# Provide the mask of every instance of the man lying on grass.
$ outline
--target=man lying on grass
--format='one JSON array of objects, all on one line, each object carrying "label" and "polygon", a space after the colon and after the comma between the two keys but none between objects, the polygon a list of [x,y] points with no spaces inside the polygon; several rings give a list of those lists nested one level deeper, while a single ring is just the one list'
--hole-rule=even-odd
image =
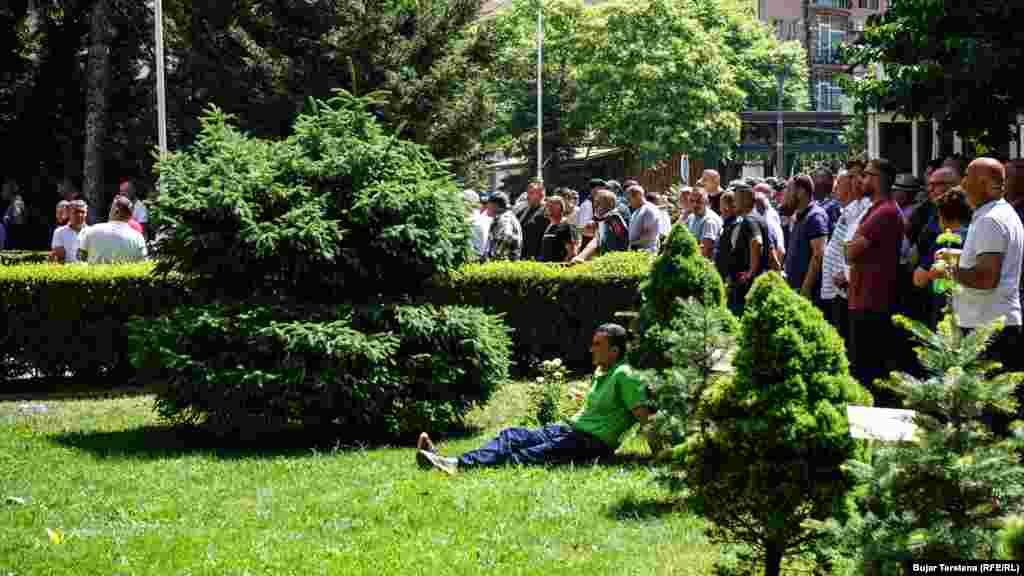
[{"label": "man lying on grass", "polygon": [[429,436],[424,432],[419,437],[416,461],[423,468],[433,467],[454,475],[459,469],[516,464],[552,464],[591,460],[612,455],[619,445],[622,435],[638,421],[644,423],[653,411],[649,408],[646,388],[635,375],[633,370],[625,361],[626,330],[618,324],[604,324],[594,332],[591,349],[593,363],[602,369],[586,399],[584,409],[569,424],[551,424],[539,429],[509,428],[500,432],[498,436],[484,447],[466,453],[457,458],[444,457],[437,452]]}]

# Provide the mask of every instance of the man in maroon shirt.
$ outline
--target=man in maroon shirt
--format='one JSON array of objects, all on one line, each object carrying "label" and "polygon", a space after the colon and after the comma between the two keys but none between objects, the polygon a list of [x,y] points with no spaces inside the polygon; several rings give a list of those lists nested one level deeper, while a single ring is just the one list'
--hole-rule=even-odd
[{"label": "man in maroon shirt", "polygon": [[891,322],[892,309],[897,302],[897,282],[903,226],[900,210],[891,193],[892,172],[890,164],[884,159],[872,160],[863,173],[865,193],[870,195],[872,202],[856,230],[853,240],[847,244],[847,259],[850,266],[849,296],[850,324],[850,357],[853,375],[873,393],[876,405],[890,407],[899,404],[896,396],[884,389],[873,386],[874,379],[888,376],[895,342],[892,336],[896,329]]}]

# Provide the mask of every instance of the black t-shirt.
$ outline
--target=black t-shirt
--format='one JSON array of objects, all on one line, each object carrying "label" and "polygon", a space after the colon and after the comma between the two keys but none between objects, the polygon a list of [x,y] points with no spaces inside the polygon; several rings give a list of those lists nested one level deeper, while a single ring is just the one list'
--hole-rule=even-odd
[{"label": "black t-shirt", "polygon": [[542,242],[543,237],[550,223],[545,216],[543,203],[535,208],[526,205],[514,214],[521,224],[523,236],[522,260],[539,260],[541,256]]},{"label": "black t-shirt", "polygon": [[750,271],[750,252],[752,239],[757,236],[761,236],[761,250],[759,275],[767,271],[769,266],[769,255],[773,245],[767,223],[761,216],[752,211],[742,217],[742,221],[738,225],[738,230],[735,234],[736,238],[732,251],[731,264],[731,275],[735,278],[741,273]]},{"label": "black t-shirt", "polygon": [[568,253],[566,245],[572,241],[573,237],[573,231],[572,226],[568,223],[563,221],[557,224],[550,224],[543,235],[541,260],[547,262],[562,262],[566,260]]}]

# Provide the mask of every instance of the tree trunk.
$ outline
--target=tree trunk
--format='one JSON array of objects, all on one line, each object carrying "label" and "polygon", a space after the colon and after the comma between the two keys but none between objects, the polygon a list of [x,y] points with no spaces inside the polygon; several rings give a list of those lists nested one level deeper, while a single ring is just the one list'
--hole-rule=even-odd
[{"label": "tree trunk", "polygon": [[780,576],[781,572],[781,563],[783,556],[783,551],[782,547],[770,542],[766,547],[765,564],[765,576]]},{"label": "tree trunk", "polygon": [[102,207],[105,203],[104,192],[104,161],[103,154],[108,126],[108,102],[110,77],[108,0],[96,0],[90,18],[90,42],[88,56],[86,111],[86,140],[84,153],[83,180],[83,196],[90,206],[97,207],[97,214],[106,214]]}]

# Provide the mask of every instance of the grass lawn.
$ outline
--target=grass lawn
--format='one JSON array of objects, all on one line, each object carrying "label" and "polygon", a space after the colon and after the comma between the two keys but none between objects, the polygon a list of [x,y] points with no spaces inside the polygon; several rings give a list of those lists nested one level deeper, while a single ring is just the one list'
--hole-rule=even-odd
[{"label": "grass lawn", "polygon": [[[156,419],[149,395],[106,399],[0,402],[0,576],[58,574],[90,575],[429,574],[433,576],[492,574],[639,574],[710,574],[719,549],[705,539],[702,520],[682,511],[667,491],[653,482],[654,469],[644,464],[553,469],[508,468],[465,473],[455,477],[416,468],[412,447],[276,448],[262,451],[218,448],[192,442]],[[521,383],[504,387],[489,405],[473,412],[470,421],[482,430],[477,436],[439,443],[442,452],[453,454],[476,447],[501,427],[516,424],[525,407]],[[639,440],[627,444],[626,451],[641,452],[645,447]],[[29,408],[44,403],[46,412]]]}]

